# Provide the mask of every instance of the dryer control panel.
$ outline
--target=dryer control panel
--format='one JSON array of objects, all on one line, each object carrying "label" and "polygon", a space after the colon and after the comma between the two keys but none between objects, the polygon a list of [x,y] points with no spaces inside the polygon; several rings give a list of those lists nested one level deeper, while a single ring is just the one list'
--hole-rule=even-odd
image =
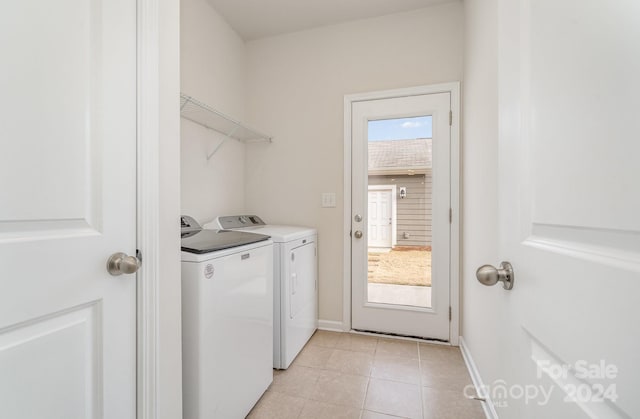
[{"label": "dryer control panel", "polygon": [[254,226],[267,225],[261,218],[256,215],[237,215],[235,216],[226,216],[218,217],[217,221],[222,229],[233,229],[250,227]]}]

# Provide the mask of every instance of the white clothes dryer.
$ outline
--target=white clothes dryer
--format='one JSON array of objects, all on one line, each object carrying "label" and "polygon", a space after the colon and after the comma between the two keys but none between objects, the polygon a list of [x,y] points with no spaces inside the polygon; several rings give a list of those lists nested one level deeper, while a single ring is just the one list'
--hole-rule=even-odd
[{"label": "white clothes dryer", "polygon": [[317,229],[308,227],[277,225],[268,225],[257,215],[219,216],[214,222],[204,225],[205,228],[232,230],[238,230],[270,236],[274,244],[274,348],[273,367],[286,370],[316,330],[318,322]]}]

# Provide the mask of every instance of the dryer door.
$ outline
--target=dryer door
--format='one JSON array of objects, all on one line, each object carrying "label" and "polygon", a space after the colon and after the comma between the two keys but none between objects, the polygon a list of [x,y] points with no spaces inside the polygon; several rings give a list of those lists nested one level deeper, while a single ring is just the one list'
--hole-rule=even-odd
[{"label": "dryer door", "polygon": [[289,319],[295,319],[305,309],[309,310],[311,305],[315,310],[316,282],[316,251],[315,243],[313,242],[291,249],[289,256],[289,272],[290,274],[289,281],[290,307],[289,312]]},{"label": "dryer door", "polygon": [[282,357],[283,363],[282,368],[287,368],[315,331],[317,326],[317,268],[316,245],[314,241],[305,240],[298,240],[300,245],[296,247],[296,243],[291,243],[291,249],[285,252],[286,264],[286,272],[283,296],[287,301],[283,302],[283,312],[282,337],[283,341],[282,348]]}]

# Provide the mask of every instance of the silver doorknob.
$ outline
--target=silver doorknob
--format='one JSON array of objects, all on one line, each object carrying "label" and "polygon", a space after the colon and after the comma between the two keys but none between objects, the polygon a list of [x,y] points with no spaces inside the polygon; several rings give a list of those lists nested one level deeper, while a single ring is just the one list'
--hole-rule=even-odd
[{"label": "silver doorknob", "polygon": [[355,238],[359,239],[362,238],[363,234],[362,231],[358,230],[354,232],[354,234]]},{"label": "silver doorknob", "polygon": [[112,254],[107,262],[107,270],[110,274],[114,276],[118,276],[124,274],[131,274],[135,273],[139,269],[140,265],[139,259],[133,256],[128,256],[127,254],[120,252]]},{"label": "silver doorknob", "polygon": [[476,274],[478,281],[484,285],[490,286],[495,285],[498,281],[503,282],[503,288],[507,290],[512,290],[514,283],[514,273],[511,263],[503,261],[497,269],[491,265],[484,265],[477,269]]}]

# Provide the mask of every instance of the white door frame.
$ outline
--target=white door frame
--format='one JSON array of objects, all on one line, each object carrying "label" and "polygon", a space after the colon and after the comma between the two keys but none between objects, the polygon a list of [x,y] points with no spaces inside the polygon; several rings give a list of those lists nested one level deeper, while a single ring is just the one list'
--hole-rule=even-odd
[{"label": "white door frame", "polygon": [[[158,371],[160,367],[157,356],[160,346],[159,274],[161,266],[160,253],[160,224],[159,208],[161,204],[159,190],[159,135],[160,113],[159,88],[160,72],[159,53],[160,37],[159,26],[161,1],[157,0],[137,0],[137,181],[137,247],[142,253],[142,266],[137,275],[137,419],[155,419],[160,416],[157,408],[159,399]],[[176,93],[176,113],[179,101]]]},{"label": "white door frame", "polygon": [[344,195],[343,242],[343,331],[351,331],[351,223],[352,205],[351,199],[352,191],[352,173],[351,169],[352,149],[352,104],[359,101],[387,99],[410,96],[441,93],[450,93],[451,97],[452,122],[451,129],[451,206],[452,210],[450,252],[450,302],[451,310],[450,333],[450,341],[451,345],[457,346],[459,341],[459,306],[459,269],[460,260],[459,256],[460,238],[459,216],[460,140],[460,85],[458,81],[439,84],[373,92],[345,95],[344,100]]},{"label": "white door frame", "polygon": [[397,243],[397,185],[369,185],[368,188],[369,191],[374,191],[387,190],[391,191],[391,216],[392,220],[391,239],[391,247],[395,246]]}]

